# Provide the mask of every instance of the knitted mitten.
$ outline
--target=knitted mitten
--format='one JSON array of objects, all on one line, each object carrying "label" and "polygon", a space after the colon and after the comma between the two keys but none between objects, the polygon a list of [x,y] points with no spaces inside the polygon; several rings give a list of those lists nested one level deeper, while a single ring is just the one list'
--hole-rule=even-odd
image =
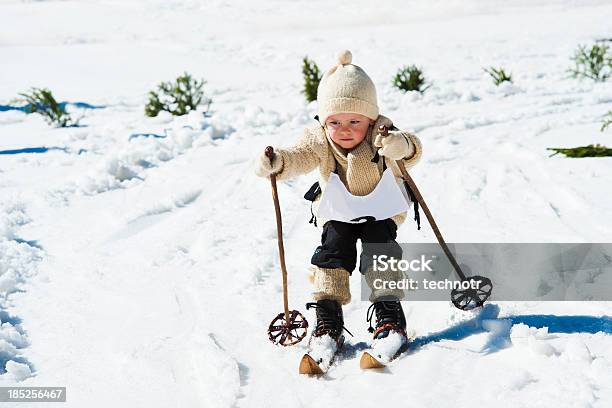
[{"label": "knitted mitten", "polygon": [[260,177],[269,177],[271,174],[280,172],[283,167],[283,160],[281,154],[275,154],[273,159],[271,163],[269,158],[263,152],[257,161],[255,168],[255,174]]},{"label": "knitted mitten", "polygon": [[379,154],[394,160],[399,160],[410,156],[413,152],[414,148],[402,131],[390,131],[386,137],[382,137],[382,135],[378,134],[375,139],[374,144],[375,147],[380,147]]}]

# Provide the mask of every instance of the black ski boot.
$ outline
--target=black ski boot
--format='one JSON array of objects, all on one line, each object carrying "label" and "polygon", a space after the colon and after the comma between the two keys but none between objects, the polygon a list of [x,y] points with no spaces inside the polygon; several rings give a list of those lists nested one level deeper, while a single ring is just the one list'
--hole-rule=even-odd
[{"label": "black ski boot", "polygon": [[[406,321],[401,304],[396,298],[387,298],[375,302],[368,308],[366,320],[370,323],[369,331],[373,334],[374,338],[370,350],[363,353],[360,362],[361,369],[378,369],[384,367],[407,350],[409,341],[406,331]],[[372,326],[372,319],[375,312],[376,316],[376,330]]]},{"label": "black ski boot", "polygon": [[342,309],[340,303],[334,300],[325,299],[305,304],[307,309],[316,308],[317,324],[311,335],[308,346],[309,350],[302,358],[299,369],[300,374],[312,374],[319,375],[325,373],[333,364],[343,345],[344,341],[343,330],[345,330],[352,335],[343,325],[344,323]]},{"label": "black ski boot", "polygon": [[[374,333],[374,339],[381,339],[387,337],[391,331],[397,332],[407,338],[406,331],[406,319],[401,304],[401,302],[395,299],[390,299],[388,300],[380,300],[372,303],[367,311],[367,320],[370,325],[368,329],[369,333]],[[372,325],[372,319],[375,312],[376,316],[376,330]]]},{"label": "black ski boot", "polygon": [[342,332],[345,330],[352,335],[344,326],[342,307],[339,302],[329,299],[323,299],[316,302],[311,302],[306,304],[306,309],[315,308],[316,310],[317,323],[312,335],[314,337],[320,337],[327,334],[339,344],[343,339]]}]

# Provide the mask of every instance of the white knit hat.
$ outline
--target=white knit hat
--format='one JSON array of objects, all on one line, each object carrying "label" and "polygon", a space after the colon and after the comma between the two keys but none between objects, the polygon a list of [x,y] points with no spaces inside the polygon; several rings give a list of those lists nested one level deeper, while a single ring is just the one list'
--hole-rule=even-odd
[{"label": "white knit hat", "polygon": [[319,84],[317,92],[319,122],[323,124],[328,116],[338,113],[357,113],[374,120],[378,118],[379,113],[375,85],[368,75],[358,66],[351,64],[353,54],[348,50],[344,50],[337,53],[337,64],[324,74]]}]

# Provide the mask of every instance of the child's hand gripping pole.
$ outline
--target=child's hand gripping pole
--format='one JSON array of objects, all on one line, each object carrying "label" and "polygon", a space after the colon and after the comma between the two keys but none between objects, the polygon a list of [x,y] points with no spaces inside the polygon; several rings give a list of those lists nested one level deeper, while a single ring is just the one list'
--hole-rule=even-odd
[{"label": "child's hand gripping pole", "polygon": [[[444,240],[440,231],[431,213],[420,192],[412,178],[408,173],[401,159],[395,161],[404,179],[412,191],[419,204],[423,210],[430,225],[439,243],[462,282],[468,280],[474,282],[478,282],[478,289],[454,289],[451,293],[451,302],[458,308],[462,310],[469,310],[483,305],[490,295],[492,290],[492,283],[488,278],[481,276],[466,277]],[[378,130],[379,134],[383,137],[388,136],[388,129],[385,125],[381,125]]]},{"label": "child's hand gripping pole", "polygon": [[[274,343],[286,346],[293,345],[301,341],[306,335],[308,324],[304,316],[297,310],[289,310],[288,303],[287,274],[282,233],[282,221],[276,181],[276,173],[270,175],[272,191],[272,195],[275,208],[277,227],[277,236],[281,270],[282,274],[283,290],[284,311],[277,315],[270,324],[268,330],[269,339]],[[272,145],[265,148],[265,154],[269,159],[272,164],[275,155]]]}]

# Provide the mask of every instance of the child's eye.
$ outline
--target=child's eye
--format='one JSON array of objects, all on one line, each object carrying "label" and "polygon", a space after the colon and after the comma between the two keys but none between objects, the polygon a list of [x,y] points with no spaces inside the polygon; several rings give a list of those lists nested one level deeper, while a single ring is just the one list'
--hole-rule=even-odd
[{"label": "child's eye", "polygon": [[354,124],[355,125],[360,123],[360,121],[358,120],[351,120],[351,124]]}]

